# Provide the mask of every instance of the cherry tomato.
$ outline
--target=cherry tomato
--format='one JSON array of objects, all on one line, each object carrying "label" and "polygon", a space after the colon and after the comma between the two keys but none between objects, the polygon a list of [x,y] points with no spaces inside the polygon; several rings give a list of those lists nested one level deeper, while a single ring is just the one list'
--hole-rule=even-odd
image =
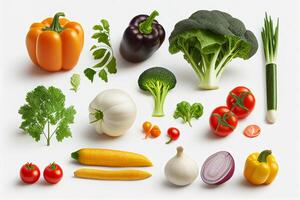
[{"label": "cherry tomato", "polygon": [[224,137],[228,135],[233,132],[233,131],[236,127],[238,123],[238,119],[234,113],[230,111],[230,110],[228,107],[224,106],[220,106],[213,110],[213,111],[210,117],[210,127],[213,133],[214,133],[218,136]]},{"label": "cherry tomato", "polygon": [[168,139],[170,140],[165,143],[168,144],[174,140],[177,140],[178,139],[180,135],[180,131],[176,128],[174,127],[172,127],[168,129],[167,133],[170,139]]},{"label": "cherry tomato", "polygon": [[244,131],[244,135],[247,137],[252,138],[256,137],[260,134],[260,130],[261,130],[259,126],[255,125],[250,125],[246,127]]},{"label": "cherry tomato", "polygon": [[44,169],[43,175],[46,181],[51,184],[55,184],[59,182],[62,179],[63,175],[63,171],[59,165],[54,162],[50,164]]},{"label": "cherry tomato", "polygon": [[39,178],[40,176],[40,171],[38,167],[34,164],[30,163],[27,163],[23,165],[20,170],[20,175],[21,179],[24,183],[31,184],[35,183]]},{"label": "cherry tomato", "polygon": [[255,98],[251,91],[248,88],[241,86],[235,88],[231,91],[230,92],[227,97],[227,105],[232,112],[240,119],[246,118],[252,111],[254,109],[255,103]]},{"label": "cherry tomato", "polygon": [[152,123],[148,121],[147,121],[143,123],[143,129],[145,133],[145,140],[151,133],[150,132],[152,127]]},{"label": "cherry tomato", "polygon": [[158,137],[159,135],[160,137],[161,132],[159,127],[156,125],[154,125],[150,131],[151,136],[154,138]]}]

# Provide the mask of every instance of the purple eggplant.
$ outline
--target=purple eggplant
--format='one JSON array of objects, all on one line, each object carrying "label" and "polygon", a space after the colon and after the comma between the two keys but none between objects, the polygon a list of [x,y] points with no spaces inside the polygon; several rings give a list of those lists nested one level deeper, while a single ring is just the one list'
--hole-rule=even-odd
[{"label": "purple eggplant", "polygon": [[220,151],[212,155],[207,158],[202,166],[201,171],[201,177],[204,183],[211,185],[219,185],[226,182],[227,181],[233,176],[235,167],[235,163],[233,158],[229,152],[225,151]]},{"label": "purple eggplant", "polygon": [[146,15],[139,15],[135,17],[130,21],[129,25],[125,31],[121,42],[120,49],[120,53],[125,60],[132,62],[140,62],[145,60],[149,58],[155,51],[159,49],[165,38],[165,31],[162,25],[159,24],[154,18],[160,14],[156,11],[153,11],[150,16]]}]

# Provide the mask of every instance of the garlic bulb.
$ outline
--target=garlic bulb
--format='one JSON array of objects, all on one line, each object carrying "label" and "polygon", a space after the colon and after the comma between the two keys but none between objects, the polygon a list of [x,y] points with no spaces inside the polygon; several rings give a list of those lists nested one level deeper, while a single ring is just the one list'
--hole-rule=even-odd
[{"label": "garlic bulb", "polygon": [[188,156],[183,153],[183,147],[179,146],[181,147],[177,147],[177,153],[174,157],[169,160],[165,166],[165,175],[168,181],[172,183],[173,184],[180,186],[184,186],[192,183],[197,177],[199,173],[199,168],[196,162]]}]

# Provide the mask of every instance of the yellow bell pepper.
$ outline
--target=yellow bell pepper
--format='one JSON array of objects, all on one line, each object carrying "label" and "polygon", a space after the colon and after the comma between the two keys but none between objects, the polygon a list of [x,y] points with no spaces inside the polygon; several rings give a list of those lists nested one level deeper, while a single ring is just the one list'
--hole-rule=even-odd
[{"label": "yellow bell pepper", "polygon": [[251,183],[252,184],[257,185],[270,184],[275,178],[277,174],[279,168],[275,158],[272,154],[271,150],[265,150],[260,153],[256,152],[249,155],[246,161],[244,169],[244,175],[247,181]]}]

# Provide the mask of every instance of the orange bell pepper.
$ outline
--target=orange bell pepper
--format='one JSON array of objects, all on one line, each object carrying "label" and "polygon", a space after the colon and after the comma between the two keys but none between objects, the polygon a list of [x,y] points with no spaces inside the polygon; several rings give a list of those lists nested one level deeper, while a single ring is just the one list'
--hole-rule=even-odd
[{"label": "orange bell pepper", "polygon": [[44,20],[40,23],[33,23],[26,37],[26,44],[29,55],[33,63],[38,66],[45,70],[52,72],[64,70],[70,70],[77,64],[81,51],[83,47],[84,39],[84,32],[80,24],[76,22],[71,22],[65,18],[58,18],[66,15],[63,13],[58,11],[53,18],[48,18]]}]

